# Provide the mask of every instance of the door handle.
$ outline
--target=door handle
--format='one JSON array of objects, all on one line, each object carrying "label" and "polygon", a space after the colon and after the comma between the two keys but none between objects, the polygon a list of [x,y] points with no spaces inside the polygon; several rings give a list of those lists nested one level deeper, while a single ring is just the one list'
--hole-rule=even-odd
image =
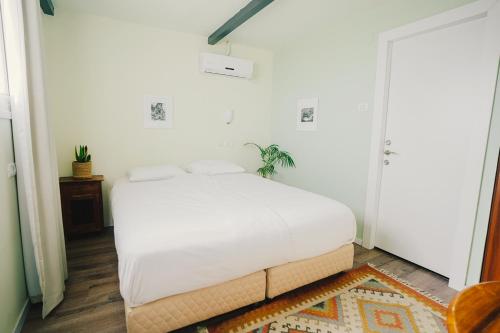
[{"label": "door handle", "polygon": [[391,151],[387,149],[388,150],[384,150],[384,154],[388,156],[391,155],[398,155],[398,153],[393,151]]}]

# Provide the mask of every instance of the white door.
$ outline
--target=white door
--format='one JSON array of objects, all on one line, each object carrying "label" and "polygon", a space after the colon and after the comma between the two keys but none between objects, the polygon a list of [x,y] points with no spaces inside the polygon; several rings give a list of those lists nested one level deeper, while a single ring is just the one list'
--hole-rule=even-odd
[{"label": "white door", "polygon": [[393,42],[391,52],[385,145],[386,153],[382,175],[379,209],[375,246],[443,275],[449,277],[452,245],[458,219],[462,187],[466,176],[466,168],[469,149],[474,149],[471,138],[475,135],[475,112],[481,103],[480,90],[482,85],[483,43],[486,19],[477,19],[413,36]]}]

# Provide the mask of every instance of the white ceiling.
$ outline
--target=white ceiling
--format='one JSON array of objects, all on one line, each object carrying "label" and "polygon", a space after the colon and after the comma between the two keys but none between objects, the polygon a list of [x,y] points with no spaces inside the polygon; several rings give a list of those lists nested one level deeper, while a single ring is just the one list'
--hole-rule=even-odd
[{"label": "white ceiling", "polygon": [[[250,0],[105,0],[54,0],[56,15],[58,9],[67,9],[139,23],[162,28],[208,36],[249,2]],[[306,33],[313,33],[315,28],[325,22],[329,22],[359,10],[368,10],[379,1],[365,0],[276,0],[228,36],[231,41],[266,48],[275,49],[294,41],[298,36],[302,36]]]},{"label": "white ceiling", "polygon": [[[436,0],[275,0],[260,12],[231,33],[228,37],[231,42],[244,44],[276,50],[297,40],[316,33],[327,25],[346,20],[355,27],[364,20],[371,20],[378,15],[400,15],[401,10],[422,14],[426,12],[430,15],[439,8],[453,7],[472,0],[448,0],[437,6]],[[198,34],[207,37],[247,4],[251,0],[53,0],[57,16],[57,9],[66,9],[85,12],[100,16],[104,16],[167,29]]]}]

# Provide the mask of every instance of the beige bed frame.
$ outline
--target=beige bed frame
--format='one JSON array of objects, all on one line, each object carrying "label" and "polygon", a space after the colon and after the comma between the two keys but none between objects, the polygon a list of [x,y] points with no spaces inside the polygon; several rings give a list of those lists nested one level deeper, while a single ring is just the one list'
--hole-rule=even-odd
[{"label": "beige bed frame", "polygon": [[177,295],[166,297],[138,307],[131,308],[125,305],[127,328],[128,333],[156,332],[162,333],[171,331],[263,300],[267,297],[272,298],[286,292],[337,273],[352,268],[354,252],[352,244],[348,244],[332,252],[319,256],[274,267],[214,286]]}]

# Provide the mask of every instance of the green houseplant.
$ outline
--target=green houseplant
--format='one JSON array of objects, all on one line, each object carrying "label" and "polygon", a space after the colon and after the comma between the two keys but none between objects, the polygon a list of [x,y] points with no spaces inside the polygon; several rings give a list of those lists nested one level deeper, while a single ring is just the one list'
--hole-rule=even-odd
[{"label": "green houseplant", "polygon": [[92,178],[92,167],[91,156],[88,152],[88,147],[80,145],[78,150],[75,145],[75,160],[72,164],[73,176],[75,178]]},{"label": "green houseplant", "polygon": [[264,165],[257,170],[258,174],[265,178],[269,178],[277,173],[276,169],[276,165],[280,165],[284,168],[295,167],[295,163],[293,159],[290,154],[286,151],[280,150],[280,148],[277,144],[273,144],[269,146],[264,148],[257,144],[253,143],[247,143],[244,145],[251,145],[256,147],[259,149],[261,157],[263,164]]}]

